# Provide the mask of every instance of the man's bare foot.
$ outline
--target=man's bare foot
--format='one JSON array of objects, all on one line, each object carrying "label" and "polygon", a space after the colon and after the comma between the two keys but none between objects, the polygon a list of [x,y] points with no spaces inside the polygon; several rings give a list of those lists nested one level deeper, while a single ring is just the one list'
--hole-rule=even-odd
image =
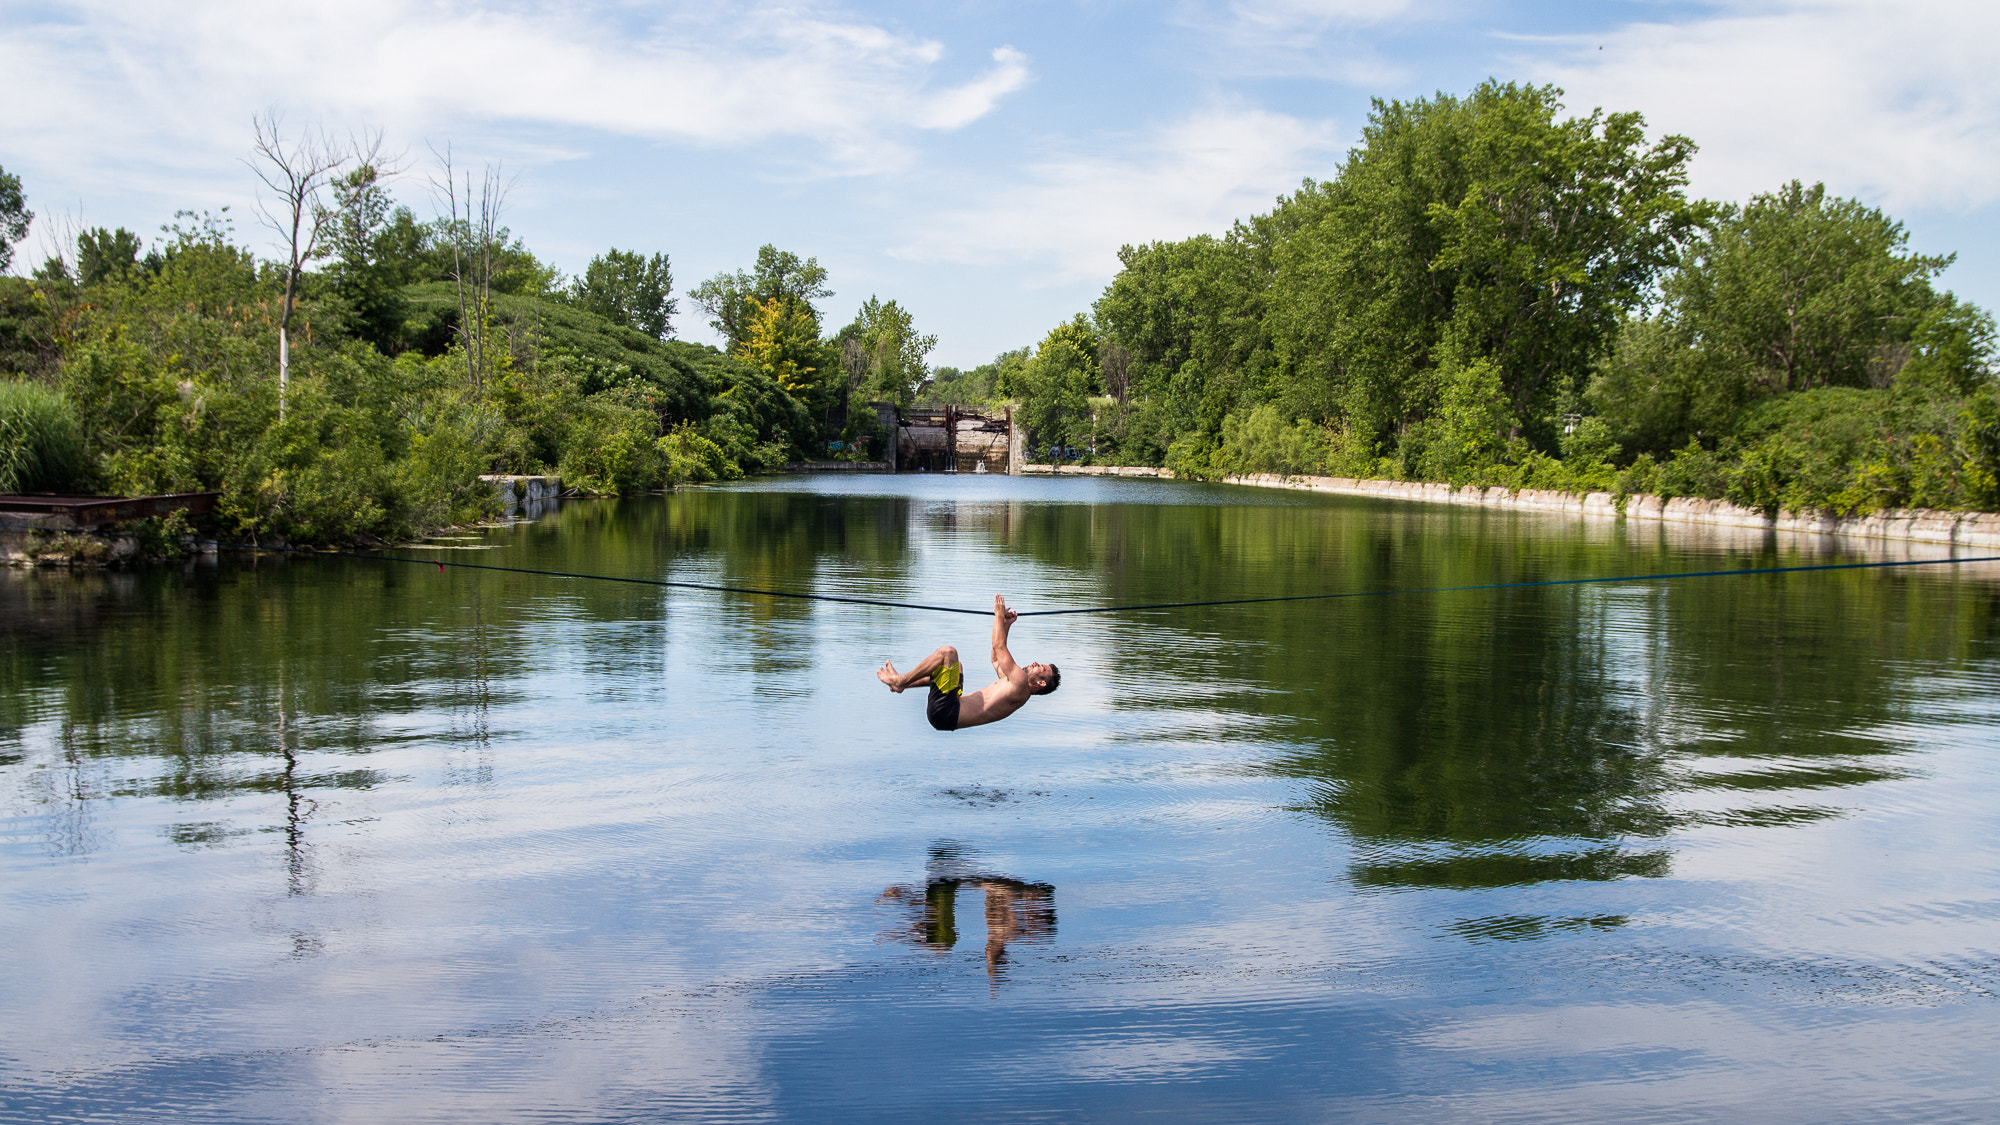
[{"label": "man's bare foot", "polygon": [[892,692],[900,693],[903,689],[899,682],[901,677],[893,667],[891,662],[885,661],[883,667],[877,671],[878,679],[885,683]]}]

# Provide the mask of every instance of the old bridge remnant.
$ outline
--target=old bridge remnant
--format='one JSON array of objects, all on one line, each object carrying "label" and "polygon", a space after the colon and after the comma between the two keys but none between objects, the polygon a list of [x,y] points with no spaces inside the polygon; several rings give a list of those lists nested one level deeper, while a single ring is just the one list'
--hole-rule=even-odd
[{"label": "old bridge remnant", "polygon": [[909,409],[898,419],[892,471],[917,471],[1006,474],[1018,473],[1024,463],[1010,406],[997,413],[954,404],[937,406],[917,406]]}]

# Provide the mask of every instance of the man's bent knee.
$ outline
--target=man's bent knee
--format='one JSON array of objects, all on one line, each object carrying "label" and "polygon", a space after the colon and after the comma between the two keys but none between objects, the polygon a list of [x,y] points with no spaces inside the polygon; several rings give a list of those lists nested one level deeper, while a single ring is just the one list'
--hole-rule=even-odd
[{"label": "man's bent knee", "polygon": [[952,646],[942,646],[934,655],[940,657],[943,664],[947,665],[957,663],[960,658],[957,649]]}]

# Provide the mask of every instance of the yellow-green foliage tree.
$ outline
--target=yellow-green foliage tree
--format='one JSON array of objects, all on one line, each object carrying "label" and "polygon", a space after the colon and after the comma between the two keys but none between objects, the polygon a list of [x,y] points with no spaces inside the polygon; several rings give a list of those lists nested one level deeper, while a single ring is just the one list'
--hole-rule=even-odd
[{"label": "yellow-green foliage tree", "polygon": [[789,393],[802,398],[814,398],[820,388],[823,351],[819,339],[817,318],[808,306],[779,296],[753,302],[745,327],[745,337],[735,350],[736,355],[779,384]]}]

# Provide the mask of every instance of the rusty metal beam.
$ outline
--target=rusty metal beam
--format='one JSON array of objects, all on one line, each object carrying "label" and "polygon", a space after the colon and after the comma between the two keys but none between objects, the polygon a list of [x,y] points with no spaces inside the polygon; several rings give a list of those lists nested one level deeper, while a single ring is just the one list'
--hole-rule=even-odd
[{"label": "rusty metal beam", "polygon": [[89,527],[165,515],[182,509],[193,515],[207,514],[214,509],[220,492],[197,492],[193,493],[117,498],[44,494],[0,494],[0,513],[67,516],[77,527]]}]

